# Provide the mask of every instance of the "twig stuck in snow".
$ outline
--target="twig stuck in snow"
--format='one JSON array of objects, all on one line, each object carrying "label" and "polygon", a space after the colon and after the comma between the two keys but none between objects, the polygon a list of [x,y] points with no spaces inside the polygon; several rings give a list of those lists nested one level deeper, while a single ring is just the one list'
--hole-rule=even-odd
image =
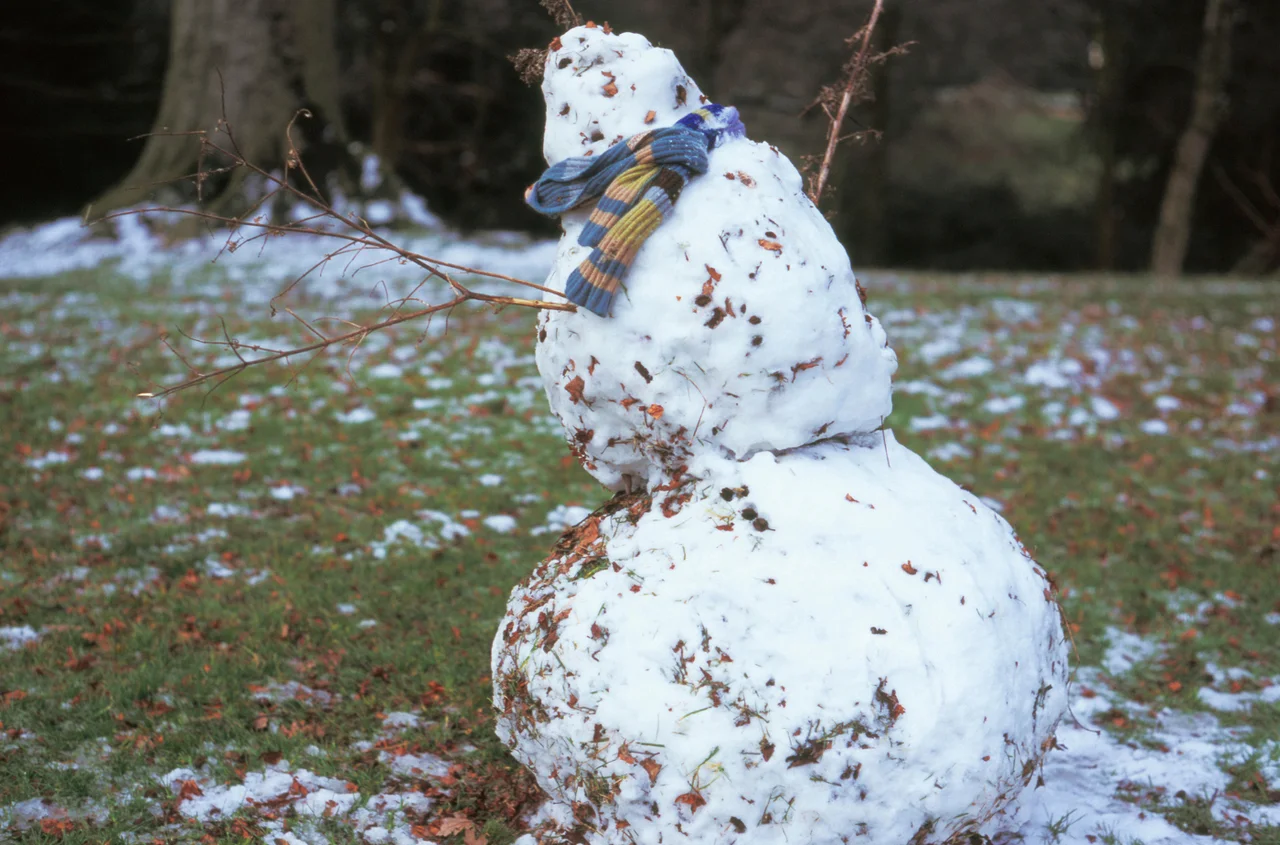
[{"label": "twig stuck in snow", "polygon": [[[225,143],[203,131],[171,133],[182,137],[199,136],[201,170],[190,176],[200,196],[204,182],[212,175],[243,170],[262,179],[270,189],[239,215],[231,216],[194,208],[168,207],[133,208],[108,214],[85,225],[131,215],[158,213],[180,214],[227,227],[228,233],[218,255],[273,236],[302,235],[330,238],[340,243],[271,299],[271,316],[282,310],[304,326],[316,342],[283,350],[237,341],[222,322],[222,339],[201,339],[182,333],[191,342],[230,349],[239,362],[203,373],[162,336],[161,341],[188,369],[192,376],[181,382],[138,394],[142,398],[159,398],[213,381],[214,388],[251,367],[310,354],[313,358],[335,344],[350,346],[352,354],[371,333],[472,302],[499,308],[507,306],[566,311],[577,310],[571,303],[483,293],[472,289],[448,271],[493,279],[563,298],[561,292],[515,277],[436,259],[402,247],[374,230],[367,221],[353,214],[343,215],[322,194],[305,165],[292,136],[293,125],[299,116],[310,117],[306,109],[297,112],[286,130],[287,149],[285,173],[279,176],[243,158],[230,124],[223,118],[214,134],[226,135]],[[366,252],[383,253],[370,264],[394,261],[415,265],[426,273],[410,294],[386,305],[393,310],[390,317],[369,323],[339,320],[354,328],[344,333],[330,336],[279,301],[335,258],[362,259]],[[315,211],[290,222],[273,222],[269,210],[276,197],[284,197]],[[415,297],[431,277],[446,283],[452,296],[444,302],[428,303]],[[204,168],[205,160],[219,160],[218,167]],[[266,354],[247,359],[240,350]],[[419,302],[425,307],[405,311],[407,304]]]},{"label": "twig stuck in snow", "polygon": [[852,105],[872,100],[874,96],[871,82],[870,69],[891,57],[905,52],[908,44],[895,46],[883,52],[872,54],[870,50],[873,33],[883,8],[883,0],[876,0],[866,24],[845,41],[849,45],[859,44],[857,51],[842,68],[842,80],[834,85],[824,86],[818,97],[805,111],[820,105],[829,120],[826,147],[816,174],[810,173],[807,192],[813,204],[818,205],[829,178],[831,166],[839,143],[847,138],[866,136],[878,137],[880,131],[872,130],[841,136],[843,126]]}]

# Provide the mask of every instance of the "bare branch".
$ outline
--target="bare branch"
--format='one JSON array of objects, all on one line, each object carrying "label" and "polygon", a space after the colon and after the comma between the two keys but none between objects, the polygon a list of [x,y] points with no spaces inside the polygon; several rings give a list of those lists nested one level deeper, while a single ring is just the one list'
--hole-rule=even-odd
[{"label": "bare branch", "polygon": [[842,131],[851,105],[873,99],[869,72],[871,67],[882,63],[891,56],[905,52],[906,45],[895,46],[875,55],[870,52],[873,34],[883,8],[883,0],[876,0],[866,24],[845,42],[850,45],[860,42],[857,52],[844,67],[842,84],[824,87],[821,93],[804,111],[804,114],[816,106],[821,106],[828,119],[827,143],[816,174],[810,177],[808,192],[810,199],[815,205],[819,204],[829,179],[831,167],[838,145],[845,140],[862,137],[878,137],[878,131],[869,136],[866,130],[843,136]]},{"label": "bare branch", "polygon": [[[197,172],[176,181],[194,181],[198,198],[203,196],[203,184],[210,176],[242,169],[264,180],[269,189],[237,216],[195,208],[159,207],[124,209],[84,222],[89,226],[129,215],[158,213],[179,214],[224,227],[227,233],[215,259],[259,240],[263,248],[268,238],[290,235],[332,239],[340,243],[290,282],[270,300],[271,315],[283,310],[315,337],[316,341],[290,349],[277,349],[239,341],[219,316],[221,339],[199,338],[178,328],[178,333],[194,344],[229,348],[238,363],[203,373],[163,333],[159,341],[184,364],[190,376],[182,382],[137,395],[148,398],[165,397],[199,385],[213,384],[211,391],[249,368],[281,361],[291,368],[290,384],[324,351],[335,345],[349,344],[346,371],[349,378],[352,357],[371,333],[444,311],[447,315],[467,301],[499,309],[509,306],[543,310],[576,311],[560,291],[504,274],[437,259],[401,247],[356,215],[341,215],[325,197],[310,174],[291,134],[296,120],[311,115],[306,109],[297,111],[286,127],[287,154],[283,176],[270,172],[243,157],[225,113],[214,133],[226,134],[227,143],[219,143],[209,132],[155,133],[180,137],[198,136],[201,146]],[[346,271],[353,274],[390,261],[414,265],[426,273],[407,296],[392,300],[388,289],[386,306],[393,313],[378,322],[363,323],[329,316],[351,328],[346,333],[330,336],[315,327],[319,319],[309,320],[277,302],[338,256],[349,256]],[[449,271],[495,280],[557,296],[560,300],[544,300],[476,292]],[[291,222],[275,223],[262,210],[282,195],[314,211]],[[441,280],[451,292],[448,300],[410,311],[405,310],[432,277]],[[352,271],[353,264],[366,252],[379,254]],[[290,182],[289,170],[296,170],[302,177],[302,187]],[[301,368],[294,368],[292,360],[299,356],[310,356]],[[218,166],[207,170],[204,162],[215,159]],[[567,2],[558,7],[573,13]],[[263,353],[249,358],[243,352]]]}]

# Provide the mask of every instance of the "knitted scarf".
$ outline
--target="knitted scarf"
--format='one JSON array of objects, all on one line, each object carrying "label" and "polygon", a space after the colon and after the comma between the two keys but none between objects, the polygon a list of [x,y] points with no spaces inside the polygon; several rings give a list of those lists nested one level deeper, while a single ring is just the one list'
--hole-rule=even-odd
[{"label": "knitted scarf", "polygon": [[608,316],[618,287],[623,282],[639,249],[656,228],[673,213],[674,204],[691,177],[707,172],[709,151],[726,139],[746,134],[735,108],[710,104],[683,117],[673,126],[650,130],[614,144],[603,155],[568,158],[550,167],[526,193],[526,201],[536,212],[554,217],[600,197],[577,242],[594,249],[570,275],[564,288],[568,300],[601,316]]}]

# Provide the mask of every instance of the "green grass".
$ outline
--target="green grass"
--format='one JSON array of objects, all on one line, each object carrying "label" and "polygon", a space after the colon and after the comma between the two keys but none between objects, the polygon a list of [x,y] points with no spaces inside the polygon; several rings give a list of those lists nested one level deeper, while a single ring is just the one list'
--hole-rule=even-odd
[{"label": "green grass", "polygon": [[[0,284],[0,625],[41,632],[36,643],[0,653],[0,808],[39,797],[75,810],[69,822],[9,831],[21,842],[188,841],[240,842],[261,832],[253,813],[209,827],[184,821],[159,776],[178,768],[202,769],[215,782],[235,783],[279,757],[372,795],[397,786],[433,796],[431,812],[408,819],[440,842],[439,819],[465,814],[493,845],[509,843],[531,805],[532,785],[492,735],[488,648],[508,592],[550,548],[555,534],[532,534],[556,504],[601,504],[607,496],[568,456],[533,375],[531,318],[524,312],[458,314],[444,324],[373,336],[353,359],[321,358],[294,379],[281,368],[250,371],[208,395],[193,390],[165,406],[133,398],[151,377],[170,382],[183,370],[153,342],[159,327],[217,333],[219,313],[240,336],[302,339],[284,318],[237,312],[235,295],[197,297],[163,281],[144,287],[103,271]],[[923,454],[946,446],[934,465],[964,486],[998,500],[1032,552],[1056,577],[1082,666],[1102,660],[1109,625],[1137,632],[1162,648],[1120,678],[1100,677],[1124,703],[1107,728],[1139,742],[1152,709],[1205,710],[1206,663],[1249,671],[1240,692],[1280,673],[1280,628],[1265,619],[1280,610],[1279,407],[1276,337],[1255,322],[1277,313],[1275,292],[1259,286],[1202,291],[1192,283],[1158,295],[1139,280],[871,277],[867,288],[901,358],[900,382],[929,380],[945,395],[900,394],[890,424],[904,443]],[[1220,720],[1252,728],[1244,737],[1257,753],[1232,771],[1232,792],[1253,803],[1276,803],[1255,777],[1280,739],[1280,704],[1261,704]],[[1246,841],[1276,842],[1275,828],[1232,829],[1208,811],[1202,797],[1136,797],[1186,830]],[[379,751],[433,753],[456,765],[446,782],[397,774]],[[1061,357],[1087,362],[1061,389],[1026,386],[1021,376],[1033,363]],[[1098,395],[1120,406],[1118,420],[1054,424],[1053,402],[1064,419]],[[996,365],[977,377],[943,381],[936,373],[977,355]],[[328,697],[266,701],[263,687],[295,681]],[[406,541],[382,545],[388,527],[403,520],[425,531],[431,549]],[[391,736],[380,727],[385,713],[416,711],[426,725]],[[329,818],[316,827],[334,842],[360,841],[341,820]],[[245,459],[228,465],[192,462],[200,450],[238,451]],[[471,533],[450,539],[424,510],[440,512]],[[497,513],[514,516],[518,530],[499,534],[481,521]],[[912,432],[910,419],[945,414],[953,425]],[[953,348],[926,362],[920,351],[939,336],[954,338]],[[985,401],[1017,394],[1023,406],[994,414]],[[373,420],[342,424],[337,415],[364,408]],[[1169,434],[1145,434],[1141,423],[1166,420]],[[1160,411],[1156,396],[1177,397],[1179,408]],[[1090,375],[1100,348],[1111,360]],[[1022,314],[1007,304],[1016,298],[1034,307]],[[51,451],[68,459],[39,465]]]}]

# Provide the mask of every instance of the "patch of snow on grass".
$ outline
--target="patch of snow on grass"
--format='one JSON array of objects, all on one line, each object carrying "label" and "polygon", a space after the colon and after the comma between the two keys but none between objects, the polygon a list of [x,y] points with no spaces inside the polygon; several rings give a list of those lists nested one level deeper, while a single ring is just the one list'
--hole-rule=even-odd
[{"label": "patch of snow on grass", "polygon": [[1139,427],[1143,433],[1154,436],[1168,434],[1170,430],[1168,423],[1163,420],[1157,419],[1150,419],[1142,422]]},{"label": "patch of snow on grass", "polygon": [[1025,404],[1025,398],[1019,395],[1014,395],[1001,397],[1002,396],[993,397],[985,401],[982,406],[985,411],[994,414],[1003,414],[1021,409]]},{"label": "patch of snow on grass", "polygon": [[1083,370],[1083,366],[1079,361],[1069,358],[1035,362],[1025,371],[1024,380],[1027,384],[1053,389],[1064,389],[1070,387],[1076,378]]},{"label": "patch of snow on grass", "polygon": [[376,419],[376,414],[370,409],[363,407],[359,407],[347,412],[339,412],[335,414],[336,419],[343,424],[361,424],[370,422]]},{"label": "patch of snow on grass", "polygon": [[558,505],[548,514],[543,525],[533,528],[530,533],[534,536],[553,532],[557,534],[589,517],[591,513],[589,509],[579,506]]},{"label": "patch of snow on grass", "polygon": [[26,464],[29,468],[40,470],[48,466],[68,463],[70,460],[70,456],[62,452],[49,452],[42,455],[36,455],[27,459]]},{"label": "patch of snow on grass", "polygon": [[251,512],[245,507],[237,504],[211,503],[206,507],[206,515],[213,517],[227,518],[239,516],[246,516]]},{"label": "patch of snow on grass", "polygon": [[382,560],[387,557],[388,549],[402,539],[415,547],[432,549],[437,547],[434,539],[427,536],[421,527],[405,520],[398,520],[384,530],[384,536],[382,541],[375,541],[370,545],[374,559]]},{"label": "patch of snow on grass", "polygon": [[507,515],[493,515],[485,518],[482,522],[486,527],[498,533],[509,533],[517,527],[517,521],[514,517]]},{"label": "patch of snow on grass", "polygon": [[1099,396],[1094,396],[1090,398],[1090,403],[1093,414],[1100,420],[1108,421],[1116,419],[1121,415],[1120,409],[1116,405],[1106,398]]},{"label": "patch of snow on grass", "polygon": [[925,417],[915,417],[910,420],[908,426],[911,431],[922,431],[942,429],[951,427],[952,423],[945,415],[937,414]]},{"label": "patch of snow on grass", "polygon": [[455,520],[448,514],[433,510],[422,510],[417,512],[421,518],[428,519],[440,524],[440,536],[447,542],[457,538],[465,537],[470,535],[470,529]]},{"label": "patch of snow on grass", "polygon": [[39,634],[29,625],[9,626],[0,627],[0,643],[10,649],[20,649],[29,643],[36,642],[39,638]]},{"label": "patch of snow on grass", "polygon": [[1112,626],[1106,630],[1109,646],[1102,662],[1103,669],[1112,676],[1122,676],[1136,665],[1149,659],[1157,654],[1160,649],[1158,644],[1116,627]]},{"label": "patch of snow on grass", "polygon": [[959,443],[952,442],[946,443],[932,449],[928,453],[929,457],[938,461],[945,462],[959,458],[968,458],[972,457],[972,452],[966,447]]},{"label": "patch of snow on grass", "polygon": [[954,364],[937,375],[941,380],[954,380],[979,377],[988,374],[996,368],[994,364],[988,357],[976,356]]},{"label": "patch of snow on grass", "polygon": [[371,377],[381,379],[394,379],[402,377],[403,373],[403,369],[398,365],[391,363],[382,363],[369,369],[368,373]]},{"label": "patch of snow on grass", "polygon": [[199,450],[189,455],[189,462],[198,465],[231,465],[243,462],[247,457],[244,453],[231,450]]}]

